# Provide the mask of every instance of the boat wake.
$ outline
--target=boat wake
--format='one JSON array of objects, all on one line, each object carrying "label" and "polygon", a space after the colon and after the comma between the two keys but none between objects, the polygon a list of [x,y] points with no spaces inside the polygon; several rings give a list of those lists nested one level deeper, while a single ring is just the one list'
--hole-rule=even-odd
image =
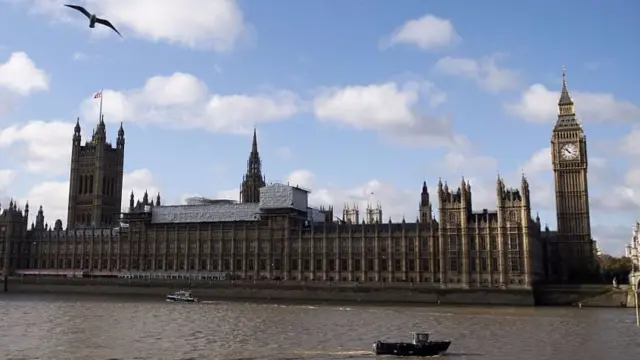
[{"label": "boat wake", "polygon": [[375,357],[371,351],[355,350],[351,351],[297,351],[292,354],[286,354],[275,356],[264,355],[256,358],[250,357],[244,357],[229,359],[226,360],[308,360],[319,359],[323,360],[328,359],[355,359],[370,358]]},{"label": "boat wake", "polygon": [[343,350],[341,351],[297,351],[296,354],[307,356],[324,356],[344,358],[358,357],[369,356],[375,356],[371,351],[363,350]]}]

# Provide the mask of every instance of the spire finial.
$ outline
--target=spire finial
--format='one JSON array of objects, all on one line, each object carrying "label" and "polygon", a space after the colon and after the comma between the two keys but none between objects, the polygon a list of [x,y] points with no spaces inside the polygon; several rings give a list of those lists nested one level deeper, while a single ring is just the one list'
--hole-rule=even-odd
[{"label": "spire finial", "polygon": [[252,151],[253,153],[257,153],[258,150],[257,145],[257,130],[255,126],[254,127],[253,135],[252,146]]},{"label": "spire finial", "polygon": [[566,69],[563,65],[562,72],[562,85],[560,97],[559,101],[559,105],[573,105],[573,102],[570,96],[568,89],[566,77]]}]

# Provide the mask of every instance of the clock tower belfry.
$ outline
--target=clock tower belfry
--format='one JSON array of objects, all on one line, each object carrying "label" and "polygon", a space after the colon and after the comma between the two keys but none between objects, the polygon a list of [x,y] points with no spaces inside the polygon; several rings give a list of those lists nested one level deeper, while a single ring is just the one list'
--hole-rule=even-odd
[{"label": "clock tower belfry", "polygon": [[557,222],[557,234],[556,243],[562,265],[558,275],[565,281],[583,281],[591,275],[595,265],[595,254],[591,235],[587,172],[588,168],[587,146],[586,139],[582,126],[575,112],[574,103],[567,88],[566,73],[563,69],[562,87],[558,107],[558,115],[551,139],[551,153],[554,175]]}]

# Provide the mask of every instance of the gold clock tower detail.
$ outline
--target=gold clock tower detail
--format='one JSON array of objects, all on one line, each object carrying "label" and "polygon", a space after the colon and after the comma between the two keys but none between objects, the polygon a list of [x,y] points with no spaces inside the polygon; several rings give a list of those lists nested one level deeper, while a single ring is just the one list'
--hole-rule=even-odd
[{"label": "gold clock tower detail", "polygon": [[563,78],[561,94],[558,104],[558,116],[551,139],[551,152],[554,174],[557,221],[557,227],[558,231],[556,241],[562,264],[562,274],[558,274],[566,281],[579,281],[591,276],[595,265],[595,254],[593,250],[593,241],[591,235],[587,172],[588,164],[586,137],[581,124],[575,113],[574,103],[567,88],[566,74],[563,69]]}]

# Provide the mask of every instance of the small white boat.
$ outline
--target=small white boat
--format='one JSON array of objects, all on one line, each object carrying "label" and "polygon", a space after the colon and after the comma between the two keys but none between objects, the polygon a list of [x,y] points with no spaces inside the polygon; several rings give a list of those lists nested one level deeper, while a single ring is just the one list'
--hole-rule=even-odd
[{"label": "small white boat", "polygon": [[167,295],[166,300],[166,301],[171,302],[198,302],[197,298],[193,297],[191,291],[180,290],[172,294]]}]

